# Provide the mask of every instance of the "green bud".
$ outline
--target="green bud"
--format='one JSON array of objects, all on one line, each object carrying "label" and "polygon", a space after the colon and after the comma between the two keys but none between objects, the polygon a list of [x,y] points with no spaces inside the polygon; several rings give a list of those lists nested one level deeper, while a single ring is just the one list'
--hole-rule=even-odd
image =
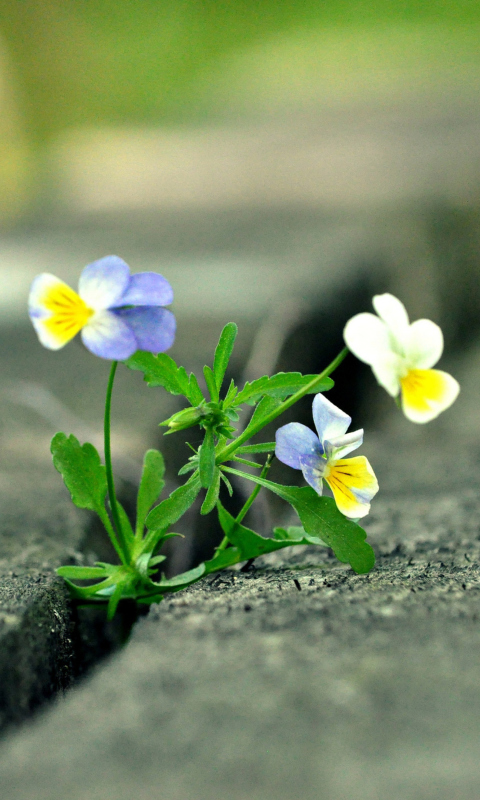
[{"label": "green bud", "polygon": [[159,425],[166,426],[170,429],[167,433],[171,433],[195,426],[204,415],[204,410],[200,407],[190,407],[176,413]]}]

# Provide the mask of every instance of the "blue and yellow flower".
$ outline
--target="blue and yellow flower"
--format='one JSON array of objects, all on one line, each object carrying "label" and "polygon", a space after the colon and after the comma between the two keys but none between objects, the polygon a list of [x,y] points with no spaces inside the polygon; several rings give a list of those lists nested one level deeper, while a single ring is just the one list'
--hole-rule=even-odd
[{"label": "blue and yellow flower", "polygon": [[139,349],[155,353],[163,352],[172,346],[175,335],[176,324],[174,314],[163,307],[173,302],[173,291],[167,280],[159,274],[148,272],[131,275],[128,265],[118,256],[107,256],[88,265],[80,276],[78,293],[52,274],[44,273],[34,278],[29,297],[29,314],[40,341],[46,348],[54,350],[62,348],[80,331],[84,345],[93,353],[103,358],[123,361]]},{"label": "blue and yellow flower", "polygon": [[378,491],[378,482],[369,462],[366,457],[343,458],[349,453],[359,447],[363,441],[363,429],[346,434],[352,419],[321,394],[317,394],[313,401],[313,417],[318,436],[311,429],[300,423],[290,423],[277,430],[275,453],[278,459],[292,468],[302,470],[305,479],[320,496],[323,490],[323,480],[326,481],[333,493],[337,506],[342,513],[349,518],[358,519],[368,514],[371,500]]},{"label": "blue and yellow flower", "polygon": [[378,316],[370,313],[361,313],[350,319],[344,330],[344,337],[347,347],[362,361],[370,365],[378,382],[393,397],[400,397],[402,409],[407,418],[416,423],[425,423],[435,418],[455,401],[460,389],[458,382],[449,374],[432,368],[441,357],[443,350],[443,334],[438,325],[426,318],[410,323],[404,304],[389,293],[373,297],[373,305]]}]

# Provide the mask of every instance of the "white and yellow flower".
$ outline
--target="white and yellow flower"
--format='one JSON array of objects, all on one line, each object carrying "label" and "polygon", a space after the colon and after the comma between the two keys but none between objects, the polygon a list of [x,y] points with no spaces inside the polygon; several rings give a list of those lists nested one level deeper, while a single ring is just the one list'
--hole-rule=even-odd
[{"label": "white and yellow flower", "polygon": [[405,307],[397,298],[388,293],[374,296],[373,305],[378,316],[371,313],[360,313],[349,320],[344,330],[345,343],[352,353],[362,361],[370,365],[378,382],[393,397],[400,397],[402,409],[407,418],[416,423],[425,423],[435,418],[455,401],[460,389],[458,382],[446,372],[432,369],[441,357],[443,350],[443,335],[440,327],[430,320],[421,319],[410,324]]},{"label": "white and yellow flower", "polygon": [[299,423],[290,423],[277,430],[275,455],[278,459],[292,468],[302,470],[305,479],[320,496],[323,491],[323,479],[329,485],[338,508],[347,517],[357,519],[364,517],[370,511],[370,501],[378,491],[378,482],[369,462],[365,456],[343,458],[350,452],[358,448],[363,443],[363,429],[346,434],[351,418],[319,393],[313,401],[312,413],[318,436],[308,427]]}]

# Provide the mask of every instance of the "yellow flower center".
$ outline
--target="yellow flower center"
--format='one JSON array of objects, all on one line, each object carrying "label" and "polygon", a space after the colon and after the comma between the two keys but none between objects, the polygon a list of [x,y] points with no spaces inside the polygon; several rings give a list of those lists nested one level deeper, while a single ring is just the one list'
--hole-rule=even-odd
[{"label": "yellow flower center", "polygon": [[79,296],[76,292],[65,284],[51,287],[43,299],[43,306],[51,312],[51,316],[45,321],[45,326],[60,344],[65,344],[77,334],[85,325],[94,313]]}]

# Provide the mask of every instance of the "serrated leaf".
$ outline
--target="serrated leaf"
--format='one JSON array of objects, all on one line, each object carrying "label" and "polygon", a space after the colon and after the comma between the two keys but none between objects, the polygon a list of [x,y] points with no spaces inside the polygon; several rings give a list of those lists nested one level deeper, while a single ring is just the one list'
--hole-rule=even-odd
[{"label": "serrated leaf", "polygon": [[252,474],[247,474],[231,468],[227,468],[229,472],[248,479],[268,489],[290,503],[297,512],[307,535],[318,537],[330,547],[341,562],[350,564],[356,573],[366,573],[374,566],[375,560],[373,549],[366,541],[366,533],[359,525],[341,514],[332,498],[319,496],[311,487],[282,486]]},{"label": "serrated leaf", "polygon": [[219,495],[221,474],[219,468],[215,467],[212,481],[206,494],[205,499],[201,507],[200,514],[205,515],[211,512],[215,506]]},{"label": "serrated leaf", "polygon": [[154,508],[148,515],[145,522],[147,527],[150,531],[165,530],[185,513],[195,500],[201,488],[200,482],[198,474],[194,474],[189,481],[172,492],[171,495]]},{"label": "serrated leaf", "polygon": [[238,550],[240,554],[240,560],[246,560],[293,545],[317,544],[321,544],[320,540],[312,541],[312,537],[307,536],[304,531],[302,536],[294,539],[276,538],[266,538],[237,522],[235,519],[219,502],[217,505],[220,524],[227,538]]},{"label": "serrated leaf", "polygon": [[99,578],[103,578],[108,575],[107,571],[102,567],[67,566],[64,566],[57,569],[56,571],[59,576],[73,580],[90,580]]},{"label": "serrated leaf", "polygon": [[143,532],[146,517],[150,509],[158,499],[165,484],[164,478],[165,466],[163,456],[158,450],[150,449],[145,454],[141,479],[137,497],[136,524],[136,536],[139,537]]},{"label": "serrated leaf", "polygon": [[[315,379],[315,375],[303,375],[298,372],[291,372],[287,373],[281,372],[270,377],[264,376],[251,382],[247,382],[244,387],[235,398],[235,406],[239,405],[246,402],[252,404],[257,402],[264,396],[276,397],[282,400],[290,396],[301,389]],[[316,393],[326,391],[332,388],[334,384],[332,378],[327,377],[318,381],[308,393]]]},{"label": "serrated leaf", "polygon": [[230,322],[223,329],[217,346],[215,352],[213,368],[213,373],[218,392],[220,392],[226,370],[231,356],[238,331],[238,326],[234,323]]},{"label": "serrated leaf", "polygon": [[203,442],[199,450],[199,470],[201,486],[204,488],[208,488],[211,484],[213,479],[215,467],[215,447],[214,434],[212,428],[207,428],[205,434]]},{"label": "serrated leaf", "polygon": [[54,466],[62,476],[73,502],[77,507],[97,511],[103,511],[107,489],[107,484],[105,467],[101,464],[99,454],[93,445],[89,443],[81,445],[74,435],[68,437],[60,432],[53,437],[51,445]]},{"label": "serrated leaf", "polygon": [[189,376],[183,367],[179,367],[171,357],[164,353],[156,355],[145,351],[138,351],[123,363],[132,370],[138,370],[144,373],[144,379],[150,387],[161,386],[172,394],[185,396],[193,406],[199,405],[204,399],[196,378],[192,372]]}]

